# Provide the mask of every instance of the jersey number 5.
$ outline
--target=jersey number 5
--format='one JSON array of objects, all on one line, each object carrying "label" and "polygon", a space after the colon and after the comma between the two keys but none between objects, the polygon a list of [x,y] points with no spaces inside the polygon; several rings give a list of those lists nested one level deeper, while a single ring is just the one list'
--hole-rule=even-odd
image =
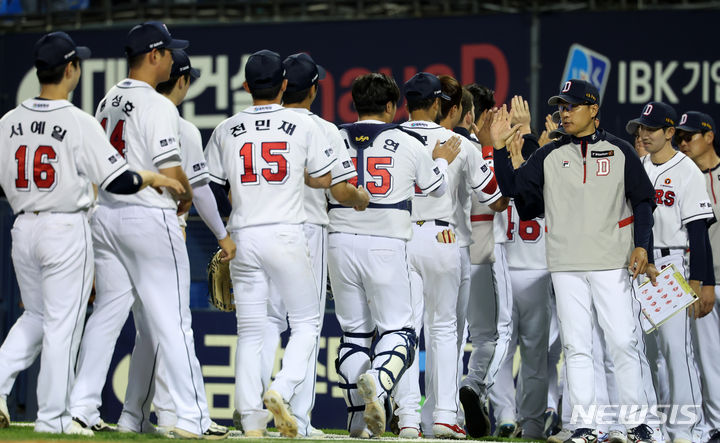
[{"label": "jersey number 5", "polygon": [[[52,164],[57,161],[56,154],[52,146],[40,145],[36,150],[33,156],[32,169],[33,180],[39,190],[44,191],[51,191],[55,186],[56,171]],[[17,163],[18,171],[16,182],[16,189],[24,191],[29,191],[30,187],[28,175],[28,168],[27,160],[29,158],[26,145],[21,145],[15,153],[15,159]]]},{"label": "jersey number 5", "polygon": [[[110,138],[110,142],[113,147],[117,150],[120,155],[124,158],[126,157],[126,148],[124,138],[124,124],[125,120],[119,120],[112,131]],[[101,125],[105,131],[107,129],[107,118],[102,118]]]},{"label": "jersey number 5", "polygon": [[[261,156],[270,167],[261,169],[261,174],[268,183],[275,184],[279,184],[284,183],[287,177],[287,160],[283,154],[288,152],[287,142],[263,142],[261,145]],[[242,160],[242,168],[241,183],[246,184],[255,184],[259,182],[255,163],[255,151],[253,143],[247,142],[240,149],[239,155]]]},{"label": "jersey number 5", "polygon": [[[393,157],[368,157],[366,160],[366,172],[375,180],[369,181],[365,180],[365,183],[362,183],[370,194],[376,196],[387,196],[392,188],[392,176],[389,169],[393,167]],[[358,183],[357,177],[355,177],[348,182],[356,187]],[[357,157],[352,157],[351,159],[357,170]]]}]

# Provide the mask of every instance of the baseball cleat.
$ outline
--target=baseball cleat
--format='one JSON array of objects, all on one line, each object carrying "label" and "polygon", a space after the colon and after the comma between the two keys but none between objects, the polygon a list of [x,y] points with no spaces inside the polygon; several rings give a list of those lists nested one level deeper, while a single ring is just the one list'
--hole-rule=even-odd
[{"label": "baseball cleat", "polygon": [[238,430],[242,431],[242,426],[241,417],[240,413],[236,410],[233,411],[233,416],[232,418],[234,427]]},{"label": "baseball cleat", "polygon": [[257,429],[253,430],[249,430],[244,432],[243,435],[246,437],[256,438],[260,438],[267,437],[268,434],[266,429]]},{"label": "baseball cleat", "polygon": [[422,435],[419,429],[414,427],[404,427],[399,430],[398,436],[399,438],[408,439],[418,439],[422,437]]},{"label": "baseball cleat", "polygon": [[202,438],[206,440],[216,440],[227,439],[229,432],[228,428],[224,426],[219,425],[212,420],[208,429],[203,433]]},{"label": "baseball cleat", "polygon": [[497,436],[503,438],[512,438],[516,436],[518,431],[518,425],[514,422],[505,422],[500,424],[497,430]]},{"label": "baseball cleat", "polygon": [[370,431],[367,429],[362,429],[364,430],[356,431],[351,431],[350,433],[350,437],[352,438],[365,439],[370,439],[371,437]]},{"label": "baseball cleat", "polygon": [[433,430],[434,438],[443,439],[465,439],[466,435],[465,431],[459,426],[456,424],[451,425],[443,423],[433,423]]},{"label": "baseball cleat", "polygon": [[197,440],[202,438],[202,436],[176,427],[174,427],[164,435],[166,438],[173,439],[181,439],[186,440],[188,439]]},{"label": "baseball cleat", "polygon": [[71,420],[69,426],[62,432],[65,434],[86,436],[91,437],[95,435],[92,430],[84,428],[81,424],[73,420]]},{"label": "baseball cleat", "polygon": [[571,437],[573,433],[573,431],[568,429],[563,428],[558,432],[557,433],[550,436],[547,440],[548,443],[563,443]]},{"label": "baseball cleat", "polygon": [[636,443],[654,443],[653,434],[653,430],[647,424],[641,424],[629,430],[628,429],[627,437],[629,441]]},{"label": "baseball cleat", "polygon": [[474,389],[469,386],[462,386],[459,391],[459,398],[465,414],[465,425],[467,429],[467,433],[474,438],[484,437],[490,435],[490,423],[488,411],[482,403],[479,395]]},{"label": "baseball cleat", "polygon": [[556,411],[551,409],[545,411],[545,419],[544,432],[546,438],[556,433],[560,430],[560,419]]},{"label": "baseball cleat", "polygon": [[380,436],[384,433],[386,425],[386,412],[383,405],[376,396],[376,385],[372,375],[365,373],[360,376],[357,382],[358,390],[365,403],[364,420],[370,431],[375,436]]},{"label": "baseball cleat", "polygon": [[711,432],[711,434],[710,438],[708,442],[709,443],[720,443],[720,430],[716,429]]},{"label": "baseball cleat", "polygon": [[565,441],[565,443],[596,443],[598,440],[598,433],[596,430],[588,428],[579,428],[574,431],[570,438]]},{"label": "baseball cleat", "polygon": [[277,391],[270,389],[264,394],[263,399],[264,403],[268,410],[272,412],[274,418],[274,422],[276,427],[282,436],[292,438],[298,437],[298,430],[297,421],[290,412],[288,406],[282,397]]},{"label": "baseball cleat", "polygon": [[304,437],[316,439],[321,438],[323,438],[327,435],[321,430],[316,428],[311,425],[310,425],[308,429],[307,435]]},{"label": "baseball cleat", "polygon": [[6,401],[4,398],[0,397],[0,428],[8,428],[10,425],[10,419]]},{"label": "baseball cleat", "polygon": [[622,431],[616,430],[611,430],[608,434],[607,433],[608,437],[607,439],[608,443],[627,443],[627,439],[625,435]]}]

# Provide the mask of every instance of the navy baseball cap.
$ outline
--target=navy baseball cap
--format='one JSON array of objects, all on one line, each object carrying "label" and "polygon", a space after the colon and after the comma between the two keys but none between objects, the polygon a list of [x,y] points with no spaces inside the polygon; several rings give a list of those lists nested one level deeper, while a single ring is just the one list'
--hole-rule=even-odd
[{"label": "navy baseball cap", "polygon": [[133,27],[129,32],[126,38],[125,52],[129,57],[149,52],[155,48],[178,49],[186,49],[190,43],[186,40],[173,39],[165,24],[157,21],[149,21]]},{"label": "navy baseball cap", "polygon": [[572,79],[565,83],[561,89],[560,94],[552,97],[548,101],[548,105],[553,106],[563,102],[574,104],[581,104],[585,103],[592,104],[599,104],[600,95],[597,88],[591,83],[584,80]]},{"label": "navy baseball cap", "polygon": [[285,77],[285,69],[280,55],[275,52],[267,50],[261,50],[252,54],[249,58],[245,66],[245,76],[250,89],[267,89],[279,85]]},{"label": "navy baseball cap", "polygon": [[172,50],[172,55],[173,63],[170,76],[173,77],[178,77],[185,74],[189,72],[190,76],[194,79],[200,78],[200,71],[197,69],[192,67],[190,60],[186,52],[182,49]]},{"label": "navy baseball cap", "polygon": [[325,78],[326,74],[326,70],[321,66],[315,63],[311,56],[305,53],[298,53],[287,57],[283,62],[283,66],[285,70],[285,76],[288,80],[287,91],[290,92],[302,91],[310,88],[317,81]]},{"label": "navy baseball cap", "polygon": [[688,132],[706,132],[710,131],[714,132],[715,125],[713,119],[708,115],[704,113],[696,111],[688,111],[682,115],[676,129]]},{"label": "navy baseball cap", "polygon": [[445,100],[450,100],[450,97],[442,92],[442,85],[438,77],[432,74],[425,72],[421,72],[416,74],[404,84],[405,96],[408,101],[414,101],[439,97]]},{"label": "navy baseball cap", "polygon": [[90,57],[91,53],[90,49],[84,46],[77,46],[68,34],[61,31],[46,34],[36,42],[34,49],[35,65],[38,70],[48,70],[69,62],[76,58],[84,60]]},{"label": "navy baseball cap", "polygon": [[675,126],[677,119],[677,115],[674,109],[669,105],[662,102],[650,102],[644,107],[640,117],[629,121],[626,125],[626,130],[630,135],[634,135],[637,130],[638,126],[642,125],[651,128],[662,128]]}]

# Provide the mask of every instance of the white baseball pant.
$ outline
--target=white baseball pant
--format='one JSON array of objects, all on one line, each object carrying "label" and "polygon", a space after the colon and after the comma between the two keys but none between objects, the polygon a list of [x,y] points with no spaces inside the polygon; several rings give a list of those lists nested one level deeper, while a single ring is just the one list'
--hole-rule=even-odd
[{"label": "white baseball pant", "polygon": [[75,363],[82,333],[87,303],[91,292],[94,264],[90,230],[85,212],[72,213],[27,213],[18,215],[12,229],[12,258],[25,311],[12,327],[0,348],[0,396],[7,397],[19,372],[29,367],[42,349],[37,388],[38,412],[34,430],[38,432],[63,433],[71,423],[69,395],[75,376]]},{"label": "white baseball pant", "polygon": [[610,355],[617,372],[624,375],[618,381],[618,397],[620,404],[629,405],[626,427],[631,428],[646,421],[641,408],[647,408],[648,402],[643,386],[641,371],[642,362],[645,358],[636,336],[637,321],[633,315],[631,288],[627,270],[623,269],[601,271],[551,272],[556,295],[558,315],[567,367],[567,380],[571,403],[586,409],[597,403],[592,353],[593,333],[593,315],[597,316],[598,324],[603,333],[607,351]]},{"label": "white baseball pant", "polygon": [[[495,423],[516,422],[516,416],[523,429],[523,438],[543,439],[544,435],[544,413],[547,407],[548,377],[547,371],[549,326],[550,322],[550,273],[546,270],[529,270],[510,268],[511,283],[513,300],[512,321],[512,332],[507,354],[498,372],[494,383],[489,389],[489,397],[494,409]],[[516,395],[512,371],[515,352],[518,341],[520,346],[521,364]]]},{"label": "white baseball pant", "polygon": [[713,310],[706,316],[695,321],[693,331],[693,343],[695,351],[695,355],[701,374],[702,386],[703,408],[706,421],[713,430],[720,430],[720,367],[717,363],[717,359],[720,353],[720,285],[715,286],[716,301]]},{"label": "white baseball pant", "polygon": [[[326,226],[309,223],[304,223],[303,228],[307,241],[313,273],[319,292],[318,307],[319,315],[318,336],[313,351],[312,362],[317,362],[320,336],[322,329],[326,299],[327,263],[327,245],[328,235]],[[269,386],[275,361],[275,357],[281,334],[287,329],[287,311],[281,298],[271,282],[271,289],[268,307],[268,321],[265,327],[265,337],[262,350],[262,360],[263,386]],[[290,408],[298,423],[298,433],[302,436],[307,436],[310,430],[311,424],[310,420],[315,398],[315,388],[317,364],[309,364],[304,378],[289,403]]]},{"label": "white baseball pant", "polygon": [[562,344],[560,340],[560,335],[557,320],[557,312],[554,291],[551,291],[549,303],[551,316],[549,334],[548,365],[548,394],[547,407],[556,411],[558,410],[560,397],[561,381],[559,375],[558,365],[562,351]]},{"label": "white baseball pant", "polygon": [[288,312],[291,334],[283,359],[282,369],[277,375],[270,388],[278,392],[286,402],[290,400],[305,377],[309,365],[316,364],[313,351],[318,337],[320,295],[310,262],[306,238],[301,224],[274,224],[242,228],[231,233],[234,242],[242,246],[230,264],[235,297],[238,334],[236,358],[236,390],[235,406],[241,417],[243,429],[250,430],[265,429],[267,413],[263,410],[262,355],[264,329],[267,322],[267,308],[270,295],[270,281],[277,290]]},{"label": "white baseball pant", "polygon": [[[109,344],[115,342],[134,297],[142,304],[149,332],[158,346],[159,365],[164,365],[167,372],[167,382],[177,415],[176,427],[197,434],[202,434],[211,424],[207,413],[204,387],[200,365],[196,357],[188,303],[190,279],[187,249],[174,210],[131,205],[114,207],[100,206],[95,210],[91,222],[96,262],[96,301],[81,348],[77,382],[71,398],[73,414],[89,424],[94,424],[93,416],[99,417],[97,410],[113,349]],[[89,332],[91,324],[98,329]]]}]

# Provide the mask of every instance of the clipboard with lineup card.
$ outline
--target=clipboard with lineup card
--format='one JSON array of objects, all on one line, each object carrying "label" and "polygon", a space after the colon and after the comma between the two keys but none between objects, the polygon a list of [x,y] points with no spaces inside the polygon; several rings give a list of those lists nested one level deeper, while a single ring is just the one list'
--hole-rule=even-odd
[{"label": "clipboard with lineup card", "polygon": [[638,297],[642,308],[641,325],[646,334],[655,330],[670,318],[680,312],[685,315],[684,309],[699,299],[681,273],[671,264],[663,269],[657,277],[658,286],[653,286],[648,279],[638,287]]}]

